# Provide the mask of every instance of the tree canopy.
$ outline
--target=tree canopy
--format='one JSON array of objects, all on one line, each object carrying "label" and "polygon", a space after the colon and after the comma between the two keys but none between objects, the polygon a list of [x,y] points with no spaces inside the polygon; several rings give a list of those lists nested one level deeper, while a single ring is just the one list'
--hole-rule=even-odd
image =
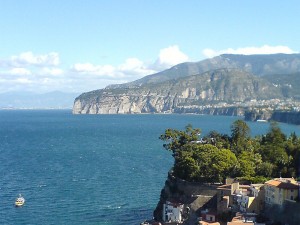
[{"label": "tree canopy", "polygon": [[159,138],[167,143],[162,146],[173,153],[174,161],[173,174],[178,177],[189,181],[206,182],[223,182],[227,177],[238,178],[249,182],[262,181],[275,177],[281,176],[286,177],[296,176],[300,167],[300,140],[294,132],[288,137],[282,132],[277,124],[272,122],[269,131],[264,135],[252,138],[250,134],[250,129],[246,123],[241,120],[237,120],[231,126],[231,136],[212,131],[207,135],[200,139],[201,129],[197,128],[195,129],[190,125],[186,126],[185,130],[168,129]]}]

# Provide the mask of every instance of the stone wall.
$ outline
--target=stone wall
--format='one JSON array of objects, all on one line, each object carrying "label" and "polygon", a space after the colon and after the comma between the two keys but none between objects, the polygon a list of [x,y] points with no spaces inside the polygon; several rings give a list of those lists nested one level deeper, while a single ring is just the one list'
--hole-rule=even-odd
[{"label": "stone wall", "polygon": [[198,183],[196,182],[189,182],[176,178],[169,173],[168,177],[165,183],[165,185],[161,192],[160,200],[154,212],[154,218],[160,221],[162,220],[162,212],[163,204],[167,201],[176,202],[181,203],[190,208],[190,212],[187,216],[190,218],[184,224],[193,224],[196,220],[199,215],[201,210],[214,208],[216,210],[217,200],[217,189],[216,189],[218,185]]},{"label": "stone wall", "polygon": [[283,224],[294,225],[299,225],[300,223],[300,203],[298,202],[289,201],[285,201],[284,205],[282,207],[275,205],[265,210],[265,216],[275,223],[281,222],[279,223]]}]

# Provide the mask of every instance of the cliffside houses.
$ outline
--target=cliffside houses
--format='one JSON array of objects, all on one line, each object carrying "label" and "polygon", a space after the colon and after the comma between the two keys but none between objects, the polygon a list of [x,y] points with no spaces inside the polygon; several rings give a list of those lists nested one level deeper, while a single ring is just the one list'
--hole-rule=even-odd
[{"label": "cliffside houses", "polygon": [[264,190],[263,188],[264,184],[239,185],[239,182],[228,183],[217,188],[218,192],[218,200],[217,204],[218,214],[230,211],[234,212],[251,213],[259,214],[263,210],[264,204],[263,199],[264,201]]},{"label": "cliffside houses", "polygon": [[166,202],[163,206],[163,221],[167,223],[182,223],[183,221],[183,215],[184,205],[180,203],[168,201],[166,201]]},{"label": "cliffside houses", "polygon": [[[280,213],[288,211],[288,217],[292,217],[299,222],[300,218],[299,212],[300,206],[299,200],[300,184],[293,178],[276,178],[261,184],[257,184],[243,185],[232,179],[226,180],[226,184],[215,187],[214,192],[212,187],[199,184],[186,182],[181,187],[179,182],[172,185],[177,185],[184,194],[185,198],[190,201],[181,203],[177,201],[168,199],[163,205],[162,214],[162,224],[190,224],[185,221],[194,221],[192,224],[213,225],[219,224],[220,216],[233,214],[237,216],[230,222],[226,225],[243,224],[261,225],[264,223],[256,223],[257,215],[263,215],[274,221],[281,221],[282,216]],[[207,200],[207,193],[212,195]],[[188,198],[188,194],[192,193],[195,193]],[[212,200],[213,204],[206,204]],[[195,208],[196,204],[199,207]],[[283,219],[288,220],[288,218]]]},{"label": "cliffside houses", "polygon": [[266,207],[268,207],[274,205],[282,206],[283,205],[285,201],[290,201],[295,202],[299,195],[299,185],[295,179],[293,178],[278,178],[269,181],[265,183],[265,201]]}]

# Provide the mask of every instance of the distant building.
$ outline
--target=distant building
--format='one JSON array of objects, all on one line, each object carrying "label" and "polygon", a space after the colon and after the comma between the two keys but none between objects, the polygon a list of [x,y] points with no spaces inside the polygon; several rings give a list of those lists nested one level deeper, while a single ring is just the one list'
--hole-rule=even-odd
[{"label": "distant building", "polygon": [[203,221],[199,221],[199,225],[220,225],[220,223],[218,222],[211,222]]},{"label": "distant building", "polygon": [[163,206],[163,221],[166,222],[175,222],[182,223],[183,221],[182,215],[183,213],[184,205],[180,203],[176,203],[168,201],[166,201],[166,202]]},{"label": "distant building", "polygon": [[268,206],[277,205],[282,206],[286,200],[290,201],[294,201],[298,198],[299,194],[299,186],[297,182],[294,178],[276,178],[265,183],[265,203],[268,208]]},{"label": "distant building", "polygon": [[244,215],[237,213],[237,216],[233,218],[231,222],[227,222],[227,225],[241,225],[245,224],[246,225],[265,225],[265,223],[256,223],[255,221],[255,217],[250,217],[252,216],[245,217]]},{"label": "distant building", "polygon": [[218,214],[229,211],[234,211],[238,212],[239,210],[239,205],[238,205],[241,200],[240,197],[244,195],[248,195],[250,192],[250,186],[248,185],[240,185],[239,182],[234,181],[232,184],[230,181],[225,181],[228,183],[226,184],[218,187],[217,190],[217,210]]},{"label": "distant building", "polygon": [[211,224],[212,223],[217,222],[217,212],[214,210],[210,210],[206,209],[206,210],[201,211],[201,214],[200,221],[205,222],[207,222]]},{"label": "distant building", "polygon": [[244,213],[253,213],[260,214],[264,208],[264,187],[263,189],[264,184],[251,184],[248,190],[250,191],[246,193],[236,194],[235,197],[237,199],[237,203],[238,211]]},{"label": "distant building", "polygon": [[241,185],[237,181],[232,183],[223,185],[217,188],[218,192],[217,198],[217,208],[218,214],[229,211],[235,212],[250,213],[254,213],[259,214],[263,210],[264,206],[264,193],[263,184]]}]

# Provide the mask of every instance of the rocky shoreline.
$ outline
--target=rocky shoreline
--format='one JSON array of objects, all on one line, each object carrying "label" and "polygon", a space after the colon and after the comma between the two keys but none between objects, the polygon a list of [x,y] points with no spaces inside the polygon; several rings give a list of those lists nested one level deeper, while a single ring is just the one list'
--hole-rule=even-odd
[{"label": "rocky shoreline", "polygon": [[253,111],[249,111],[245,112],[245,120],[248,121],[257,121],[261,120],[270,121],[274,121],[284,123],[292,124],[296,125],[300,125],[300,112],[296,111],[282,111],[262,110],[251,110]]}]

